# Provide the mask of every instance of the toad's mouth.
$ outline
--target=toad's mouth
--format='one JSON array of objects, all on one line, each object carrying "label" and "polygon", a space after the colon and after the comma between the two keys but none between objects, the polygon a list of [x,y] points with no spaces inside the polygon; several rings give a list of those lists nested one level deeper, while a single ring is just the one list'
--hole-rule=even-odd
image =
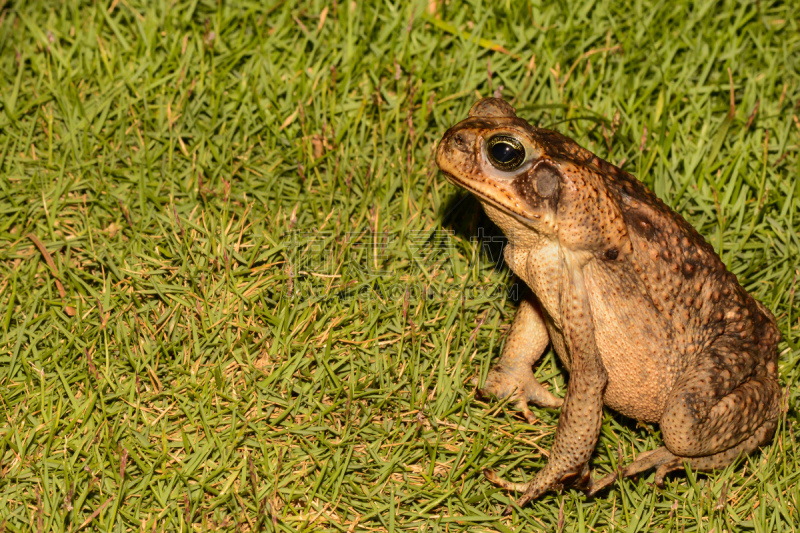
[{"label": "toad's mouth", "polygon": [[[470,182],[475,180],[464,180],[442,169],[441,171],[449,181],[455,185],[464,189],[476,196],[481,203],[486,203],[514,218],[524,224],[532,227],[541,216],[534,213],[526,213],[519,208],[519,202],[506,190],[500,187],[487,179],[478,181],[480,187]],[[505,197],[508,203],[504,202],[493,196],[495,195]],[[493,194],[489,194],[490,190]]]}]

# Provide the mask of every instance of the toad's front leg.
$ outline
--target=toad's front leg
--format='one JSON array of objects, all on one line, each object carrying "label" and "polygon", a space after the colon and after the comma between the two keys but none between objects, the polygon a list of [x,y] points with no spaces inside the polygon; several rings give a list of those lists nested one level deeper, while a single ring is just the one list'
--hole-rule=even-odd
[{"label": "toad's front leg", "polygon": [[[575,482],[590,483],[588,463],[598,438],[602,420],[603,394],[607,381],[607,375],[596,346],[593,322],[581,272],[573,270],[567,285],[562,293],[561,308],[563,319],[565,344],[570,353],[571,371],[567,390],[548,463],[525,488],[524,494],[516,503],[522,507],[531,500],[550,490],[557,490]],[[488,478],[501,486],[509,487],[492,473],[489,473]],[[511,505],[504,512],[511,513]]]},{"label": "toad's front leg", "polygon": [[563,400],[555,396],[538,382],[533,372],[533,367],[544,352],[549,342],[548,334],[539,304],[532,293],[528,293],[521,302],[508,335],[501,358],[498,364],[491,369],[484,385],[480,392],[492,394],[502,399],[512,395],[516,405],[532,425],[537,419],[526,405],[530,402],[542,407],[556,408],[562,406]]},{"label": "toad's front leg", "polygon": [[[527,486],[523,495],[516,503],[521,507],[549,490],[557,490],[576,482],[590,483],[586,466],[596,446],[602,421],[602,396],[606,381],[605,371],[599,366],[578,369],[573,367],[568,389],[557,427],[555,439],[547,465],[541,470]],[[506,515],[512,510],[508,507]]]}]

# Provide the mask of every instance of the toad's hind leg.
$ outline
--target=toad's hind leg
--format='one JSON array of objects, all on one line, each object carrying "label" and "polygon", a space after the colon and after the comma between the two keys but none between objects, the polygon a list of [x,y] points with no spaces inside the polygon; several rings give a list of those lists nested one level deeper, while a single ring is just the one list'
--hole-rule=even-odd
[{"label": "toad's hind leg", "polygon": [[775,365],[752,368],[752,376],[736,376],[737,370],[742,372],[744,365],[721,364],[713,359],[704,365],[697,367],[685,376],[671,394],[661,418],[660,424],[666,447],[677,456],[694,457],[703,457],[715,455],[730,449],[756,435],[762,435],[765,443],[773,434],[779,413],[780,389],[775,375],[767,371]]},{"label": "toad's hind leg", "polygon": [[[662,433],[666,446],[641,455],[619,473],[624,477],[631,476],[652,468],[657,468],[655,482],[661,486],[666,473],[683,468],[686,462],[696,471],[709,471],[726,467],[742,455],[750,454],[770,440],[777,426],[780,398],[780,388],[777,382],[774,362],[769,361],[765,364],[745,365],[746,360],[712,354],[705,361],[686,373],[672,392],[660,422]],[[594,494],[612,483],[618,477],[616,472],[592,484],[587,492]]]},{"label": "toad's hind leg", "polygon": [[684,462],[688,463],[694,471],[705,472],[723,468],[729,465],[741,456],[749,455],[757,450],[759,446],[766,444],[772,437],[775,431],[778,420],[774,418],[765,422],[747,439],[733,447],[709,456],[699,457],[681,457],[677,456],[672,461],[666,462],[658,466],[655,477],[655,482],[659,487],[663,486],[663,481],[666,474],[671,471],[678,470],[684,467]]},{"label": "toad's hind leg", "polygon": [[521,303],[510,330],[499,363],[491,369],[481,392],[489,393],[501,399],[513,395],[516,405],[531,423],[536,419],[527,406],[528,401],[543,407],[561,407],[563,400],[555,396],[537,381],[532,368],[544,352],[549,342],[549,337],[538,302],[532,293],[528,293]]},{"label": "toad's hind leg", "polygon": [[777,419],[766,422],[749,438],[733,447],[713,455],[701,457],[692,457],[676,456],[665,447],[661,447],[641,454],[635,460],[620,471],[610,474],[599,480],[590,482],[586,488],[586,494],[592,496],[606,488],[619,478],[630,477],[656,467],[655,482],[658,487],[663,487],[666,474],[673,471],[683,469],[688,464],[693,471],[706,472],[723,468],[734,462],[738,457],[751,454],[760,446],[768,442],[775,430]]}]

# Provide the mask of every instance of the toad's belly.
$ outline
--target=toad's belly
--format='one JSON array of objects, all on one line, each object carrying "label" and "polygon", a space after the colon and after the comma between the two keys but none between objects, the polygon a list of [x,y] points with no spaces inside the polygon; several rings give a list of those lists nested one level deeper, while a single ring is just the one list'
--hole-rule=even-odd
[{"label": "toad's belly", "polygon": [[634,419],[649,422],[659,422],[666,405],[669,394],[672,388],[672,380],[663,374],[652,354],[629,352],[625,354],[613,353],[604,353],[601,349],[601,356],[608,375],[608,383],[604,393],[604,403],[610,408]]},{"label": "toad's belly", "polygon": [[[634,419],[649,422],[659,422],[674,380],[670,377],[664,377],[663,369],[659,371],[659,357],[651,353],[644,352],[629,339],[609,339],[604,335],[600,335],[597,342],[603,364],[607,372],[608,380],[603,399],[604,404],[614,410]],[[571,370],[571,356],[566,347],[562,332],[549,322],[548,331],[554,349],[567,370]]]},{"label": "toad's belly", "polygon": [[[674,347],[675,334],[670,323],[654,307],[649,297],[629,285],[626,291],[619,291],[620,286],[614,287],[612,283],[607,283],[602,287],[593,287],[591,281],[587,280],[590,288],[590,299],[596,344],[608,376],[608,382],[604,396],[605,404],[625,415],[642,421],[659,422],[679,372],[679,358]],[[616,282],[624,285],[624,278]],[[614,294],[625,294],[618,299]]]}]

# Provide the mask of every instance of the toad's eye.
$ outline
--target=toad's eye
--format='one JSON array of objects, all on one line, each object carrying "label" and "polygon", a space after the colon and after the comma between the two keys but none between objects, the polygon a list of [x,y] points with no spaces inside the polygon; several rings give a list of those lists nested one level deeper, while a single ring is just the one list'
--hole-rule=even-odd
[{"label": "toad's eye", "polygon": [[487,140],[487,155],[492,165],[501,170],[506,171],[511,171],[515,170],[521,166],[525,159],[525,151],[523,145],[516,139],[508,135],[496,135]]}]

